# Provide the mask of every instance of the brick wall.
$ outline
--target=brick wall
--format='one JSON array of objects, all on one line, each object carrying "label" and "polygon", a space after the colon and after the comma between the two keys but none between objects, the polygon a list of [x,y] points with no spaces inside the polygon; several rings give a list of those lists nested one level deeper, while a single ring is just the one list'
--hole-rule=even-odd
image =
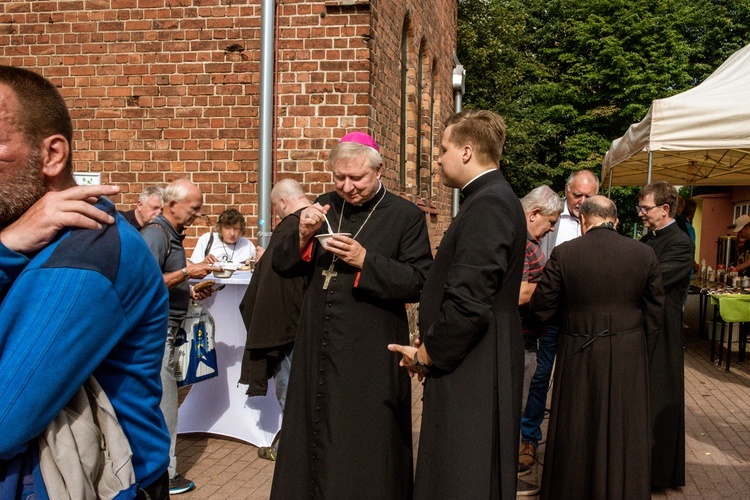
[{"label": "brick wall", "polygon": [[[74,122],[75,171],[102,173],[102,182],[120,184],[123,193],[114,200],[123,209],[131,208],[143,187],[188,176],[205,192],[204,218],[187,230],[186,246],[192,247],[196,237],[215,223],[217,215],[230,205],[246,214],[249,238],[257,237],[258,119],[260,52],[260,0],[69,0],[49,1],[4,0],[0,5],[0,63],[32,68],[53,81],[67,100]],[[456,0],[278,0],[277,5],[277,60],[274,177],[295,177],[312,196],[333,188],[326,162],[327,152],[345,132],[360,128],[374,133],[386,160],[385,185],[403,194],[425,208],[435,246],[449,220],[450,194],[439,182],[438,172],[430,167],[436,155],[443,121],[453,110],[450,55],[455,45]],[[400,183],[401,105],[400,92],[401,36],[405,19],[408,23],[407,58],[406,183]]]}]

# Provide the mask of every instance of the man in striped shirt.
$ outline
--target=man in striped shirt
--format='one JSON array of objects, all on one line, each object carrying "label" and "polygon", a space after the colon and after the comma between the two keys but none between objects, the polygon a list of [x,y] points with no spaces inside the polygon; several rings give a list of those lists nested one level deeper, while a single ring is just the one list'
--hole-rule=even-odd
[{"label": "man in striped shirt", "polygon": [[[536,369],[536,356],[539,336],[544,333],[539,325],[535,325],[530,322],[530,314],[528,310],[528,303],[539,279],[547,259],[538,242],[548,233],[555,230],[555,226],[563,209],[563,201],[553,190],[546,185],[542,185],[529,192],[521,201],[525,213],[527,225],[527,239],[524,266],[519,301],[524,337],[525,356],[523,394],[522,400],[525,404],[531,379]],[[519,480],[518,494],[523,496],[536,494],[538,487]],[[531,473],[531,466],[527,464],[519,464],[519,476]]]}]

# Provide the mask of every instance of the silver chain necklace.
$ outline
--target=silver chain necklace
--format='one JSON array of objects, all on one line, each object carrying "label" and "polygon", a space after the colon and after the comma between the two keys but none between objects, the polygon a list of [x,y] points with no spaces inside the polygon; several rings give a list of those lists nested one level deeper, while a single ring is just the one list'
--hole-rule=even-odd
[{"label": "silver chain necklace", "polygon": [[[327,291],[331,278],[335,278],[338,274],[334,269],[335,264],[340,256],[334,255],[331,263],[328,269],[322,271],[322,274],[325,278],[323,289]],[[369,220],[372,215],[384,198],[387,192],[386,188],[383,185],[383,193],[380,198],[370,211],[364,222],[351,239],[356,239]],[[344,218],[344,209],[346,204],[346,200],[343,200],[341,212],[337,229],[337,233],[341,233],[341,225]]]}]

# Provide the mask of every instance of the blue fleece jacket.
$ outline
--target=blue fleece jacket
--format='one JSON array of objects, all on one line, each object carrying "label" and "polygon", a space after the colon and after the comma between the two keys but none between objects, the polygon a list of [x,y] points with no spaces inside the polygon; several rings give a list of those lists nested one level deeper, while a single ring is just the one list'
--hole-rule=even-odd
[{"label": "blue fleece jacket", "polygon": [[112,203],[102,197],[96,206],[116,217],[116,224],[97,230],[69,229],[61,232],[53,243],[32,256],[21,255],[0,244],[0,430],[0,468],[27,450],[27,443],[38,437],[92,372],[111,401],[133,451],[133,463],[138,484],[149,485],[167,470],[170,440],[159,406],[161,395],[160,371],[167,328],[168,296],[161,272],[151,253],[138,233],[115,209]]}]

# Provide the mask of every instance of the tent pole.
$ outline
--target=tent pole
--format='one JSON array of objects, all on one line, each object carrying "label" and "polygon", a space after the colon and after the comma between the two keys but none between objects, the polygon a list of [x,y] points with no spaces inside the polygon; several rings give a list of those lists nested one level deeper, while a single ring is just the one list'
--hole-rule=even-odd
[{"label": "tent pole", "polygon": [[649,150],[648,155],[648,165],[647,180],[647,184],[651,184],[652,168],[652,163],[653,157],[652,159],[653,152]]},{"label": "tent pole", "polygon": [[611,197],[611,193],[613,178],[613,168],[610,168],[609,174],[608,185],[607,197],[609,198]]}]

